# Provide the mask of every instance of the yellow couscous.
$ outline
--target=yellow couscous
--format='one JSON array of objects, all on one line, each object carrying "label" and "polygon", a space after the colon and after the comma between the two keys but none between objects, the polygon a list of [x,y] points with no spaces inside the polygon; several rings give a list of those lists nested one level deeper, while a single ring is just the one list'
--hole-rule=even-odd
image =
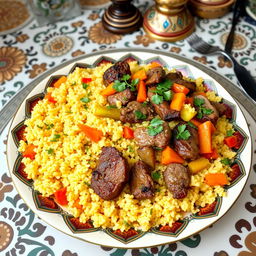
[{"label": "yellow couscous", "polygon": [[[90,187],[91,175],[96,166],[103,146],[113,146],[120,151],[127,160],[130,166],[140,159],[136,152],[138,148],[135,141],[123,138],[123,123],[114,119],[95,117],[94,110],[96,105],[107,105],[106,97],[102,96],[101,92],[105,87],[102,80],[103,72],[113,64],[103,64],[92,69],[76,68],[74,72],[67,76],[67,80],[57,88],[49,87],[48,91],[55,100],[56,104],[50,103],[46,98],[38,102],[34,108],[31,117],[25,121],[26,128],[25,132],[26,140],[20,142],[19,151],[24,152],[28,144],[34,144],[36,154],[34,160],[24,157],[23,161],[28,178],[34,180],[34,188],[44,196],[51,196],[58,190],[65,187],[67,191],[68,210],[74,217],[78,217],[82,223],[92,220],[94,227],[108,228],[126,230],[131,227],[145,231],[153,227],[166,224],[171,225],[178,220],[182,219],[185,213],[196,213],[200,207],[213,203],[218,196],[222,197],[227,194],[222,186],[209,186],[204,182],[204,178],[207,173],[226,173],[230,172],[230,167],[222,164],[221,159],[226,158],[231,159],[235,157],[235,153],[223,142],[227,130],[232,129],[232,125],[224,116],[218,119],[215,132],[213,136],[213,147],[217,149],[219,158],[211,162],[210,167],[191,176],[190,188],[186,197],[182,199],[174,199],[164,183],[163,173],[165,166],[157,162],[155,170],[160,172],[161,176],[155,184],[155,195],[152,199],[136,200],[130,191],[128,183],[122,192],[116,199],[108,201],[101,199]],[[98,142],[92,142],[80,130],[77,124],[84,124],[102,131],[104,137]],[[87,88],[83,87],[81,80],[84,76],[92,79]],[[212,101],[220,102],[221,98],[210,91],[208,95]],[[140,67],[136,62],[129,62],[133,74]],[[199,77],[196,81],[198,91],[202,91],[203,80]],[[147,120],[140,124],[125,124],[134,128],[148,125]],[[87,104],[80,100],[85,97],[89,99]],[[157,152],[157,157],[159,160],[161,152]],[[171,128],[175,122],[170,122]]]}]

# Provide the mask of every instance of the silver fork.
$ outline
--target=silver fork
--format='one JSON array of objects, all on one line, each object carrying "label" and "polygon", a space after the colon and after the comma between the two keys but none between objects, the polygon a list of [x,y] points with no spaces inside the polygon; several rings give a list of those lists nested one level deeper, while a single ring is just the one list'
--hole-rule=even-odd
[{"label": "silver fork", "polygon": [[255,101],[256,101],[256,83],[254,79],[251,75],[249,71],[245,69],[242,65],[240,65],[232,55],[219,48],[218,46],[213,46],[207,43],[201,38],[196,35],[197,34],[192,34],[191,36],[187,38],[187,40],[191,47],[201,54],[221,54],[227,57],[233,64],[234,71],[240,84],[246,93]]}]

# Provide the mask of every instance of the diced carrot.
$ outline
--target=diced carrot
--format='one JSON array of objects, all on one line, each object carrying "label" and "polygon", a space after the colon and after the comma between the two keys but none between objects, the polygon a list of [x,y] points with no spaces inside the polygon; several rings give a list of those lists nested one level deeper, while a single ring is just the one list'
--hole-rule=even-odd
[{"label": "diced carrot", "polygon": [[189,93],[189,89],[186,87],[180,84],[176,83],[175,82],[172,86],[172,91],[176,93],[182,93],[187,94]]},{"label": "diced carrot", "polygon": [[223,186],[227,184],[228,184],[228,180],[226,175],[223,173],[209,173],[205,175],[205,183],[210,186]]},{"label": "diced carrot", "polygon": [[83,208],[81,204],[80,205],[80,200],[79,199],[75,200],[75,201],[73,205],[74,207],[78,209],[82,209]]},{"label": "diced carrot", "polygon": [[171,102],[170,107],[173,110],[180,111],[182,108],[185,102],[186,96],[184,93],[175,93]]},{"label": "diced carrot", "polygon": [[56,202],[61,205],[64,206],[68,204],[67,196],[66,194],[67,190],[64,186],[64,188],[62,188],[56,191],[54,194]]},{"label": "diced carrot", "polygon": [[150,68],[154,68],[157,67],[162,66],[160,63],[156,62],[151,62],[149,65]]},{"label": "diced carrot", "polygon": [[127,139],[133,139],[134,137],[134,133],[133,129],[129,128],[131,127],[125,126],[123,128],[123,137]]},{"label": "diced carrot", "polygon": [[103,132],[97,129],[86,125],[80,124],[78,124],[78,126],[82,132],[84,132],[87,137],[94,142],[98,142],[102,139],[103,135]]},{"label": "diced carrot", "polygon": [[81,82],[82,80],[82,83],[86,83],[86,84],[92,81],[92,79],[90,78],[82,78]]},{"label": "diced carrot", "polygon": [[109,96],[115,94],[117,92],[113,87],[114,84],[112,83],[108,85],[101,93],[102,96]]},{"label": "diced carrot", "polygon": [[201,154],[212,153],[212,135],[213,127],[214,127],[211,122],[212,121],[207,121],[198,126],[199,144],[200,152]]},{"label": "diced carrot", "polygon": [[162,164],[167,165],[171,163],[183,163],[184,161],[184,159],[176,153],[173,149],[168,146],[162,151],[161,162]]},{"label": "diced carrot", "polygon": [[147,97],[147,93],[146,86],[144,81],[140,80],[139,85],[138,83],[138,88],[137,101],[142,103],[142,102],[146,101]]},{"label": "diced carrot", "polygon": [[233,148],[236,147],[237,143],[237,137],[233,135],[234,136],[231,136],[224,138],[224,142],[229,148]]},{"label": "diced carrot", "polygon": [[61,76],[54,84],[53,86],[56,88],[58,88],[62,85],[61,84],[66,82],[67,78],[66,76]]},{"label": "diced carrot", "polygon": [[191,97],[187,97],[185,100],[186,105],[187,104],[191,104],[189,105],[193,106],[193,98]]},{"label": "diced carrot", "polygon": [[26,157],[32,159],[30,160],[34,160],[36,155],[36,152],[33,150],[37,147],[36,146],[32,144],[28,144],[25,150],[22,154],[23,157]]},{"label": "diced carrot", "polygon": [[50,102],[54,104],[57,102],[53,97],[52,98],[51,92],[49,92],[45,95],[45,99],[46,99]]},{"label": "diced carrot", "polygon": [[191,119],[190,122],[196,126],[199,127],[199,125],[203,124],[202,123],[195,119]]},{"label": "diced carrot", "polygon": [[141,69],[139,70],[132,75],[132,79],[136,79],[145,80],[147,78],[146,71],[143,69]]},{"label": "diced carrot", "polygon": [[205,97],[207,97],[205,92],[194,92],[193,95],[201,95]]},{"label": "diced carrot", "polygon": [[203,154],[204,157],[208,159],[214,159],[214,160],[218,158],[219,156],[217,151],[214,147],[214,150],[213,148],[211,153],[207,153]]}]

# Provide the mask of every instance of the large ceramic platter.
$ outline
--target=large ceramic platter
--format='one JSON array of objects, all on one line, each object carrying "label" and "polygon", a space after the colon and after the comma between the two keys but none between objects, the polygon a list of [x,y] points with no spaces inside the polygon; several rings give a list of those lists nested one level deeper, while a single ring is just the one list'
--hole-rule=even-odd
[{"label": "large ceramic platter", "polygon": [[[38,84],[24,100],[13,118],[8,136],[7,151],[7,159],[10,172],[13,182],[21,196],[34,213],[46,222],[57,229],[73,237],[89,242],[105,246],[127,248],[134,248],[147,247],[174,242],[184,239],[203,230],[211,225],[225,215],[225,214],[237,200],[244,187],[248,177],[251,163],[252,147],[250,133],[244,116],[238,104],[219,82],[198,68],[185,59],[180,60],[180,57],[156,51],[132,49],[129,50],[121,49],[86,55],[55,68],[52,73],[38,80]],[[225,99],[224,103],[229,105],[232,110],[232,115],[230,119],[236,129],[243,137],[243,142],[241,146],[237,151],[237,155],[234,163],[239,171],[237,176],[226,189],[227,193],[227,197],[217,199],[210,210],[205,214],[196,214],[187,216],[178,226],[178,228],[163,232],[157,228],[153,228],[148,232],[139,232],[129,237],[123,238],[111,230],[96,229],[91,226],[78,227],[71,216],[52,201],[51,198],[42,198],[37,191],[33,191],[33,184],[31,180],[27,180],[22,170],[21,159],[17,149],[21,132],[24,127],[23,121],[30,116],[31,108],[37,100],[43,97],[46,87],[51,85],[53,81],[62,75],[66,75],[74,70],[77,66],[81,67],[94,66],[99,65],[103,62],[113,62],[126,59],[130,60],[134,59],[143,64],[157,61],[169,69],[174,68],[182,72],[184,76],[195,78],[200,77],[204,78],[205,83],[210,90],[214,90]]]}]

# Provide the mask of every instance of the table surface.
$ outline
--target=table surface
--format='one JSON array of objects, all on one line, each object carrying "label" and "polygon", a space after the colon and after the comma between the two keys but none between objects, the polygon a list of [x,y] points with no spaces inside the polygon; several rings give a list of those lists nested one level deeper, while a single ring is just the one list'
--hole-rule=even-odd
[{"label": "table surface", "polygon": [[[64,256],[99,255],[121,256],[125,255],[140,256],[159,255],[163,256],[180,255],[196,256],[205,255],[224,256],[233,255],[248,256],[256,255],[256,209],[255,202],[256,196],[255,167],[251,173],[245,189],[235,205],[225,216],[212,227],[186,240],[168,245],[145,249],[129,250],[125,249],[105,248],[77,240],[59,232],[36,217],[23,202],[14,187],[8,173],[5,155],[8,125],[0,137],[0,159],[1,163],[0,176],[0,255],[60,255]],[[123,36],[110,34],[102,28],[101,17],[105,9],[97,9],[93,10],[84,10],[82,15],[74,19],[38,28],[36,21],[33,21],[21,29],[11,34],[0,36],[0,110],[20,90],[42,73],[63,62],[83,54],[111,48],[121,48],[128,47],[158,49],[168,52],[173,52],[197,61],[227,77],[237,84],[231,63],[225,61],[219,56],[202,56],[191,49],[186,41],[182,40],[174,43],[167,43],[156,41],[147,36],[142,29],[132,34]],[[256,76],[256,22],[248,17],[244,17],[237,26],[237,30],[233,53],[237,60]],[[196,33],[210,43],[219,45],[223,47],[231,24],[232,14],[230,13],[220,19],[196,19]],[[133,2],[144,12],[154,2],[152,1],[137,0]],[[256,123],[245,110],[247,121],[252,132]],[[255,151],[255,141],[256,135],[254,130],[253,137],[253,150]],[[254,151],[253,163],[256,162]]]}]

